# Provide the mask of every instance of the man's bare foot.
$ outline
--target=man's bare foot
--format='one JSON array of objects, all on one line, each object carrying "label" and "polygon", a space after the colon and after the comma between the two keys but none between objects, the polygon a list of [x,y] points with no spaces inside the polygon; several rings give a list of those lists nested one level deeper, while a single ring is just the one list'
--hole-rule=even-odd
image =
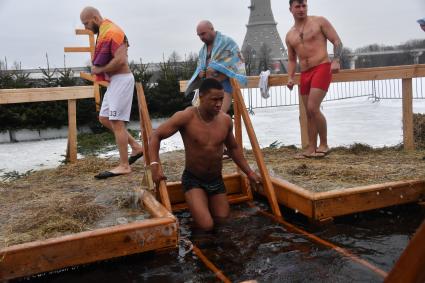
[{"label": "man's bare foot", "polygon": [[311,153],[307,151],[302,153],[296,154],[294,158],[297,159],[315,158],[321,158],[325,157],[325,153],[313,152],[312,151]]},{"label": "man's bare foot", "polygon": [[121,165],[109,171],[104,171],[94,176],[97,179],[106,179],[112,177],[114,177],[131,173],[131,169],[130,166],[121,166]]},{"label": "man's bare foot", "polygon": [[122,175],[131,173],[131,168],[130,166],[126,166],[120,165],[111,170],[108,171],[115,174],[120,174]]},{"label": "man's bare foot", "polygon": [[325,146],[319,146],[316,151],[316,153],[324,153],[322,154],[326,155],[328,154],[330,149],[329,148],[326,144]]}]

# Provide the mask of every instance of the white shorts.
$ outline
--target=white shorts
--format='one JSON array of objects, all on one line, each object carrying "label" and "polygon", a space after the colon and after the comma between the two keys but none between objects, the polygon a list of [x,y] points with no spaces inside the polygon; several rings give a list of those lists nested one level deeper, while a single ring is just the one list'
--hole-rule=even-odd
[{"label": "white shorts", "polygon": [[126,74],[121,74],[113,75],[110,79],[110,83],[104,96],[99,116],[103,117],[107,117],[111,120],[115,120],[124,121],[128,122],[130,117],[135,82],[134,77],[132,73],[128,73]]}]

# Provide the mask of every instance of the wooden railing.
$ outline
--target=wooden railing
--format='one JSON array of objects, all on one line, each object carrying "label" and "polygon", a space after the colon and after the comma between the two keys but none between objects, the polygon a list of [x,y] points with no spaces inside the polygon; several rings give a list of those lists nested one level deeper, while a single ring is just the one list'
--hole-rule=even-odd
[{"label": "wooden railing", "polygon": [[75,87],[66,87],[44,88],[7,89],[0,89],[0,105],[5,104],[11,104],[35,102],[57,101],[66,100],[68,101],[68,133],[67,160],[72,163],[77,160],[77,134],[76,111],[76,100],[79,99],[94,98],[93,86],[79,86]]},{"label": "wooden railing", "polygon": [[[350,70],[343,70],[336,74],[334,74],[332,82],[345,82],[368,81],[377,80],[400,79],[402,80],[402,92],[403,124],[403,142],[405,150],[412,150],[415,148],[413,130],[413,111],[412,78],[425,77],[425,64],[420,64],[418,65],[411,65],[387,67],[370,68]],[[302,104],[302,99],[299,99],[300,103],[299,107],[300,111],[301,142],[303,147],[307,146],[308,142],[307,125],[307,120],[305,110]],[[271,75],[269,78],[269,86],[286,86],[288,79],[288,75]],[[246,89],[251,88],[258,88],[259,78],[258,76],[249,76],[247,85],[241,87]],[[180,91],[185,92],[187,85],[187,81],[180,81]],[[296,73],[295,80],[296,84],[299,84],[300,75]]]}]

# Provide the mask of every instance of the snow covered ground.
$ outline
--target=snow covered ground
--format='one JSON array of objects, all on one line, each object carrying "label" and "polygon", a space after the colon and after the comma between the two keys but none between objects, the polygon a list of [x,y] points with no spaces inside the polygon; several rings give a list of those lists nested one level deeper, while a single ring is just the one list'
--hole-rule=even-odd
[{"label": "snow covered ground", "polygon": [[[375,147],[396,145],[402,142],[402,110],[401,100],[383,100],[374,102],[365,97],[352,99],[327,102],[323,104],[323,110],[328,121],[328,138],[330,146],[349,145],[356,142],[368,144]],[[12,171],[25,172],[29,170],[36,170],[55,167],[64,159],[67,141],[66,139],[54,139],[41,141],[0,144],[0,175]],[[261,147],[266,147],[276,141],[283,145],[295,145],[300,146],[300,134],[298,118],[298,106],[288,106],[286,107],[258,109],[254,110],[255,114],[251,118]],[[180,135],[177,134],[161,143],[161,152],[183,149],[183,145]],[[414,113],[425,113],[425,100],[414,100]],[[250,148],[249,140],[244,130],[244,147]],[[105,156],[118,155],[117,151],[111,151]],[[129,126],[136,129],[139,123],[133,123]],[[162,121],[154,121],[154,127]]]}]

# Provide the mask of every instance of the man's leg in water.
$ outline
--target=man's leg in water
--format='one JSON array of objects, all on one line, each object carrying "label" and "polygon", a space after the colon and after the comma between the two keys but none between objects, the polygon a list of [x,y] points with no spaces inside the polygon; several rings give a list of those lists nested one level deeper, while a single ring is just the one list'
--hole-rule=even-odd
[{"label": "man's leg in water", "polygon": [[209,209],[208,204],[208,197],[206,193],[203,189],[199,188],[193,188],[185,192],[185,198],[188,205],[193,219],[197,227],[198,228],[204,231],[212,231],[214,227],[214,222]]},{"label": "man's leg in water", "polygon": [[209,197],[209,205],[212,217],[218,223],[223,223],[228,217],[230,213],[230,210],[228,201],[227,196],[224,192],[220,194],[216,194]]}]

